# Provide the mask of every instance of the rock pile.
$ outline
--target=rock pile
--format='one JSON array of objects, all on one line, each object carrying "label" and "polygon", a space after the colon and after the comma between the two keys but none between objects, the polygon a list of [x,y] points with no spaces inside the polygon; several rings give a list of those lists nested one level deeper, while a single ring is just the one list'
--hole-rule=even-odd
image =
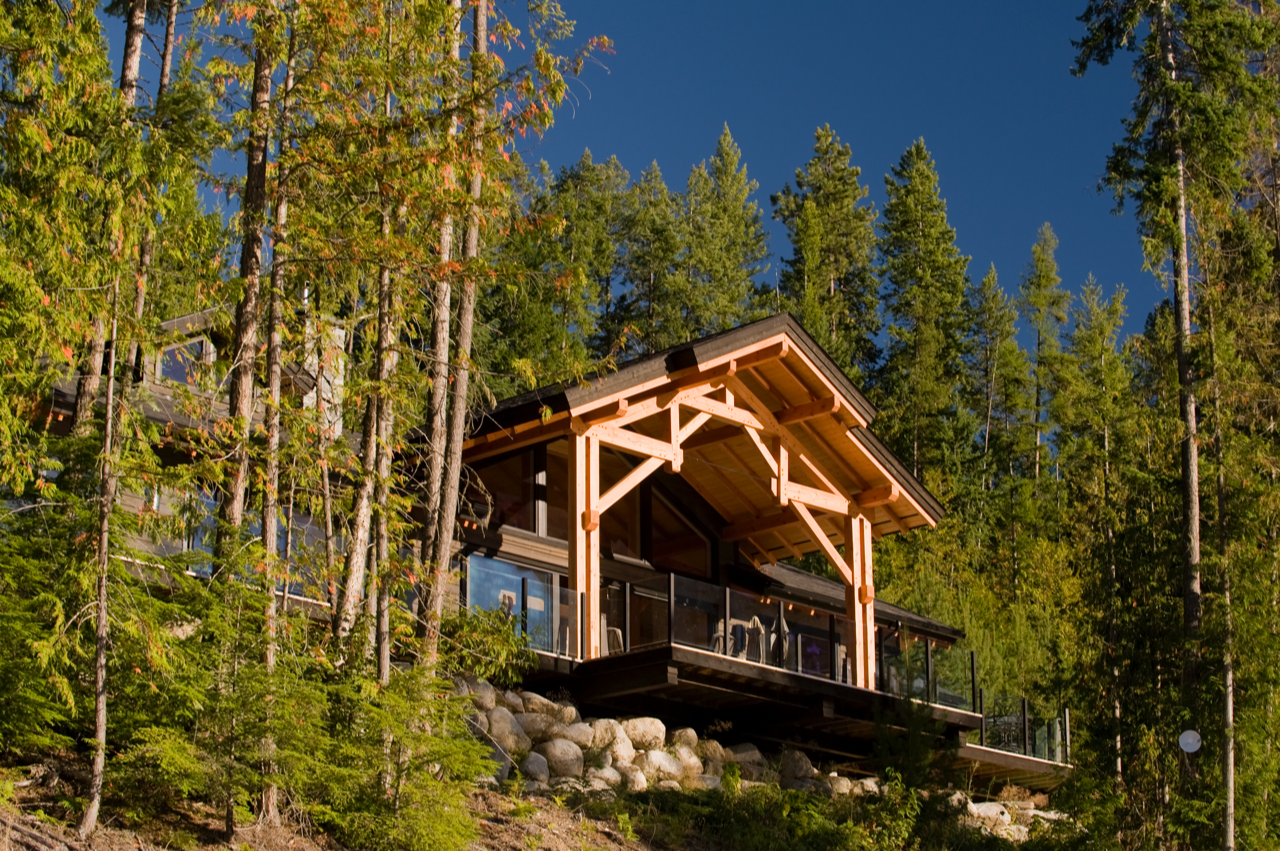
[{"label": "rock pile", "polygon": [[[457,692],[471,697],[476,710],[470,720],[473,728],[493,746],[492,758],[499,768],[491,781],[506,781],[516,765],[529,792],[568,788],[606,796],[621,788],[629,791],[699,789],[721,789],[725,764],[736,763],[743,788],[769,783],[823,795],[867,795],[881,792],[875,777],[847,777],[819,772],[805,753],[788,747],[770,761],[755,744],[741,743],[725,747],[712,739],[700,739],[692,728],[667,729],[661,720],[651,717],[583,719],[572,702],[551,700],[531,692],[500,691],[482,679],[454,680]],[[1026,840],[1035,821],[1055,821],[1066,817],[1059,813],[1037,809],[1032,802],[973,802],[965,792],[955,792],[949,800],[966,824],[981,831],[1015,841]]]},{"label": "rock pile", "polygon": [[743,787],[774,782],[790,788],[829,794],[865,794],[879,791],[875,778],[856,779],[820,774],[805,754],[789,749],[782,752],[779,763],[771,764],[754,744],[736,744],[726,748],[714,740],[700,738],[692,728],[668,729],[659,718],[582,719],[576,707],[567,701],[556,702],[531,692],[500,691],[482,679],[455,680],[457,692],[470,695],[476,710],[470,722],[479,735],[491,743],[498,768],[493,781],[505,781],[516,766],[529,792],[565,787],[603,793],[619,789],[635,792],[655,789],[720,789],[725,764],[737,763]]}]

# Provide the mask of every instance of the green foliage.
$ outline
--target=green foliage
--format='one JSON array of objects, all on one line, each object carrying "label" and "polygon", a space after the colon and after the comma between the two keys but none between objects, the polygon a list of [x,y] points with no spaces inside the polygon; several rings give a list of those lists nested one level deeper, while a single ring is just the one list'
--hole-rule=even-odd
[{"label": "green foliage", "polygon": [[442,638],[450,646],[442,673],[465,673],[505,687],[517,684],[527,672],[537,666],[537,655],[528,647],[528,637],[519,632],[510,616],[500,610],[463,610],[446,616],[442,624]]}]

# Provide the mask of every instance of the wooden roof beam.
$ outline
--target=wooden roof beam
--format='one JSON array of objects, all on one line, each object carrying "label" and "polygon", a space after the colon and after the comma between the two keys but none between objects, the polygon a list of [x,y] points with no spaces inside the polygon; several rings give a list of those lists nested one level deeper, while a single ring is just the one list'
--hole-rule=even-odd
[{"label": "wooden roof beam", "polygon": [[859,508],[866,509],[885,506],[898,500],[901,494],[899,487],[896,482],[890,482],[890,484],[862,491],[856,498],[856,503]]},{"label": "wooden roof beam", "polygon": [[880,506],[881,510],[886,514],[892,524],[901,532],[905,534],[910,531],[910,527],[891,509],[887,503]]},{"label": "wooden roof beam", "polygon": [[770,514],[760,516],[724,527],[721,531],[720,537],[726,541],[737,541],[747,539],[755,535],[800,522],[794,511],[789,508],[784,510]]},{"label": "wooden roof beam", "polygon": [[796,502],[794,506],[797,514],[808,530],[812,540],[824,553],[828,559],[849,586],[854,585],[852,572],[827,535],[804,504]]},{"label": "wooden roof beam", "polygon": [[797,423],[827,415],[837,414],[841,409],[842,404],[839,396],[828,396],[808,403],[780,410],[774,414],[778,423],[784,426],[793,423]]},{"label": "wooden roof beam", "polygon": [[682,442],[682,448],[690,451],[725,442],[738,436],[743,433],[743,427],[738,425],[730,425],[703,431],[699,434],[691,436]]},{"label": "wooden roof beam", "polygon": [[604,494],[598,500],[596,509],[601,515],[622,498],[641,482],[666,462],[660,457],[650,457],[629,472]]}]

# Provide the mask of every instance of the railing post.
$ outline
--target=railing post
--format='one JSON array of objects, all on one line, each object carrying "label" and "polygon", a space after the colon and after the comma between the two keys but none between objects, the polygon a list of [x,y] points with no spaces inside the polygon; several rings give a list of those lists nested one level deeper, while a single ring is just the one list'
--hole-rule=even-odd
[{"label": "railing post", "polygon": [[783,601],[779,599],[777,620],[775,626],[775,631],[777,636],[776,643],[775,658],[777,667],[785,670],[785,662],[786,650],[785,645],[786,639],[785,624],[785,606]]},{"label": "railing post", "polygon": [[520,622],[521,632],[527,640],[529,635],[528,624],[528,577],[521,577],[521,596],[520,603],[521,609]]},{"label": "railing post", "polygon": [[873,634],[875,642],[875,649],[877,665],[877,690],[883,692],[887,692],[889,679],[888,672],[885,666],[884,647],[884,642],[880,637],[878,631],[873,630]]},{"label": "railing post", "polygon": [[1069,708],[1064,707],[1063,711],[1064,719],[1064,748],[1065,752],[1064,756],[1066,764],[1070,764],[1071,760],[1070,717]]},{"label": "railing post", "polygon": [[459,583],[459,605],[460,611],[465,611],[469,608],[468,591],[468,559],[461,559],[461,565]]},{"label": "railing post", "polygon": [[932,650],[933,646],[933,640],[925,637],[925,693],[924,698],[927,703],[934,703],[934,670]]},{"label": "railing post", "polygon": [[675,624],[676,602],[675,596],[676,578],[674,573],[668,573],[668,644],[674,647],[675,641]]},{"label": "railing post", "polygon": [[624,631],[623,640],[624,650],[629,651],[631,641],[632,597],[632,586],[630,582],[626,582],[623,586],[624,594]]},{"label": "railing post", "polygon": [[971,707],[976,713],[978,710],[978,697],[976,671],[976,652],[971,650],[970,655],[971,696]]},{"label": "railing post", "polygon": [[1022,702],[1023,739],[1024,749],[1024,755],[1031,756],[1030,724],[1029,709],[1029,702],[1027,698],[1023,697]]},{"label": "railing post", "polygon": [[727,657],[731,656],[729,640],[730,639],[731,601],[731,593],[730,588],[726,585],[723,590],[723,614],[722,645],[723,655]]},{"label": "railing post", "polygon": [[985,705],[985,697],[984,690],[979,688],[977,692],[977,708],[978,713],[981,717],[980,736],[979,742],[980,746],[986,747],[986,728]]},{"label": "railing post", "polygon": [[834,614],[829,614],[828,645],[829,650],[828,657],[829,677],[833,680],[837,680],[837,669],[836,660],[838,655],[836,650],[837,644],[836,619]]}]

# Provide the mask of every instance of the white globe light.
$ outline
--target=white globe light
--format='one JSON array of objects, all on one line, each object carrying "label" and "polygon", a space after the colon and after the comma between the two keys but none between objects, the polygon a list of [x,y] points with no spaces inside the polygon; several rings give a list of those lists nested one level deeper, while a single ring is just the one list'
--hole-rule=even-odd
[{"label": "white globe light", "polygon": [[1186,730],[1180,735],[1178,740],[1180,748],[1188,754],[1195,753],[1199,750],[1202,744],[1202,739],[1199,733],[1194,730]]}]

